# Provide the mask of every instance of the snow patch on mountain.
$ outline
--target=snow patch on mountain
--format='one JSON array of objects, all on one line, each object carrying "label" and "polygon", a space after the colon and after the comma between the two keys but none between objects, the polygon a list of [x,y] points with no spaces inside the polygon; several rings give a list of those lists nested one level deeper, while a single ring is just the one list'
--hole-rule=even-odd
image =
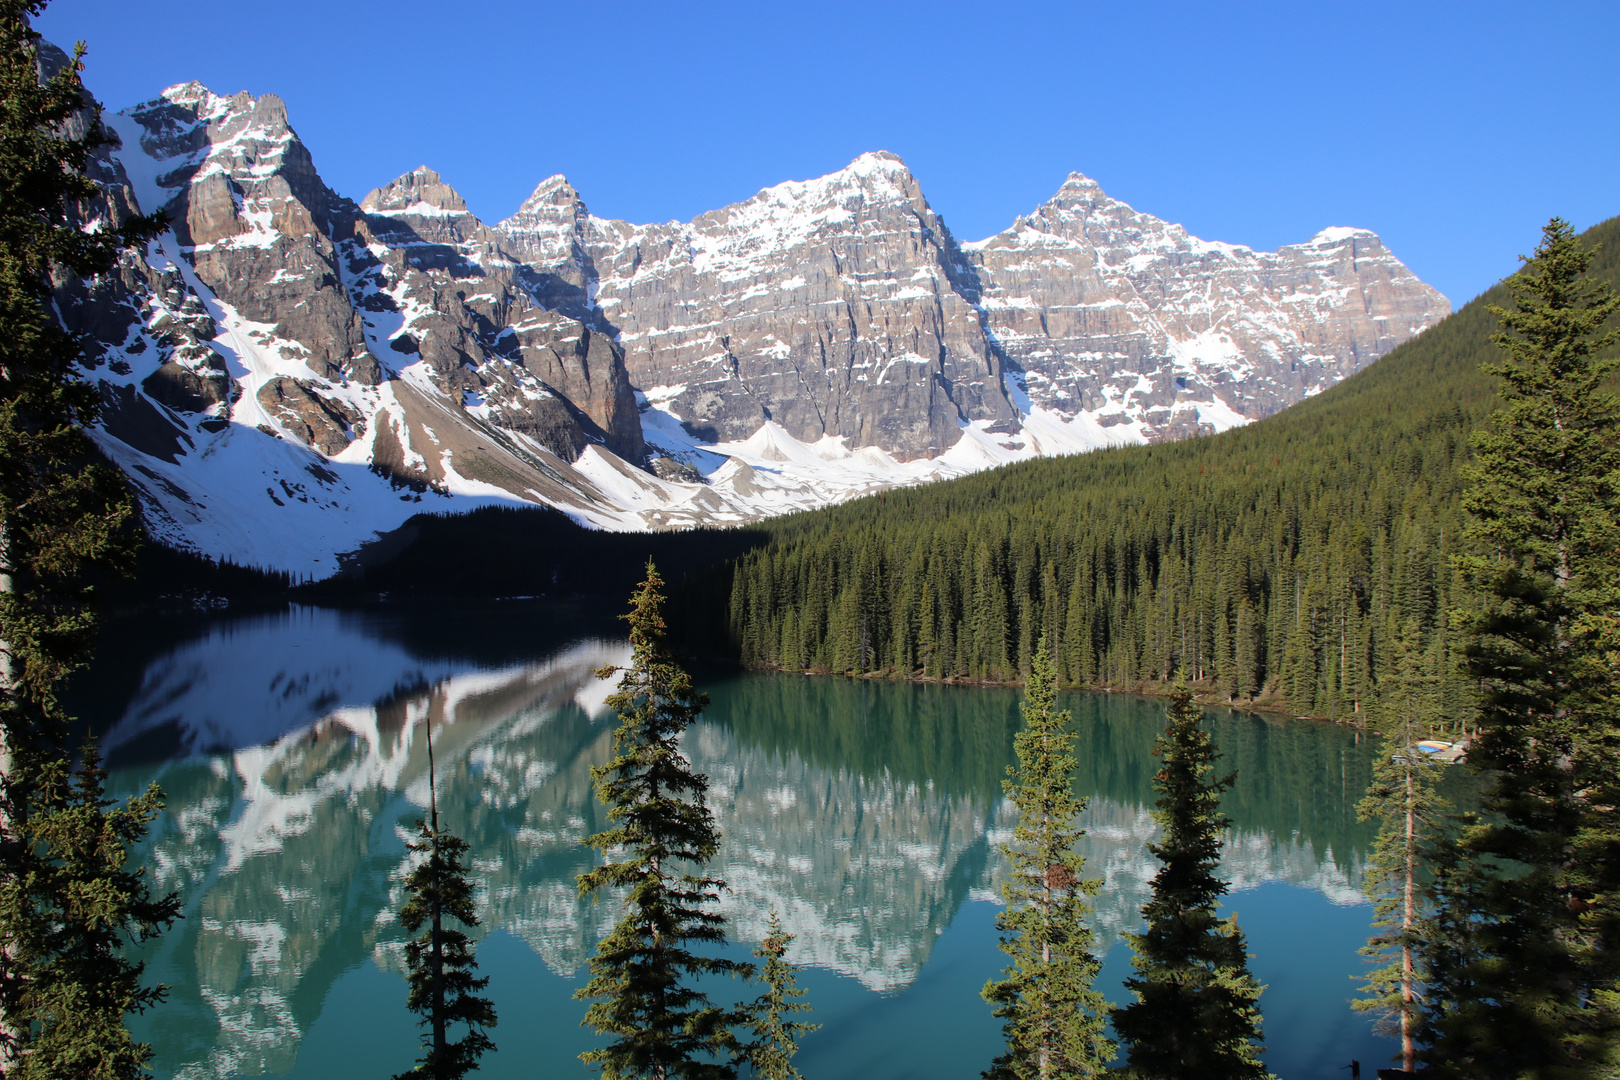
[{"label": "snow patch on mountain", "polygon": [[1336,226],[1274,254],[1203,240],[1108,197],[1094,180],[1072,173],[1052,199],[996,237],[958,246],[899,157],[876,151],[818,179],[786,182],[687,222],[641,225],[594,217],[563,175],[544,179],[510,219],[487,228],[435,171],[422,166],[352,202],[326,189],[275,95],[223,97],[190,82],[105,120],[121,141],[105,160],[133,208],[168,211],[175,228],[121,265],[111,302],[89,326],[103,347],[85,370],[107,402],[94,438],[135,484],[154,535],[175,546],[313,577],[335,573],[343,556],[420,511],[543,503],[594,529],[635,530],[737,524],[1024,460],[1231,429],[1328,387],[1444,313],[1444,301],[1407,272],[1369,231]]}]

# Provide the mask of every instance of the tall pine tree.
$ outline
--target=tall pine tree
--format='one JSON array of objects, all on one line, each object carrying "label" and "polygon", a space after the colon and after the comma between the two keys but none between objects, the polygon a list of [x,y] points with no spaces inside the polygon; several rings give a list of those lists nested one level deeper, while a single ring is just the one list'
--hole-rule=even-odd
[{"label": "tall pine tree", "polygon": [[628,616],[633,661],[627,668],[603,667],[596,674],[603,679],[619,674],[618,688],[606,702],[620,717],[611,761],[591,769],[598,799],[607,806],[611,826],[584,841],[604,854],[605,864],[578,876],[581,894],[604,889],[627,889],[625,914],[599,945],[589,964],[590,980],[575,996],[592,1002],[583,1023],[612,1038],[607,1046],[581,1054],[583,1061],[600,1065],[605,1080],[637,1079],[728,1080],[736,1075],[735,1058],[740,1048],[733,1029],[744,1017],[710,1002],[694,983],[699,975],[752,973],[751,967],[692,948],[715,950],[725,942],[724,916],[713,909],[724,881],[698,872],[718,851],[720,836],[704,800],[708,782],[681,752],[681,736],[708,703],[668,651],[662,614],[663,582],[650,560],[646,578],[633,596]]},{"label": "tall pine tree", "polygon": [[1092,987],[1100,966],[1093,933],[1086,923],[1099,882],[1083,878],[1084,862],[1075,845],[1084,834],[1076,821],[1086,802],[1073,792],[1075,738],[1070,713],[1055,710],[1056,679],[1049,645],[1043,637],[1034,654],[1022,709],[1026,727],[1015,737],[1016,767],[1010,767],[1002,788],[1017,808],[1018,820],[1011,843],[1002,848],[1011,865],[1002,891],[1007,907],[996,919],[1002,950],[1012,959],[1001,979],[988,982],[981,993],[1002,1020],[1007,1049],[984,1074],[989,1080],[1053,1080],[1101,1076],[1114,1050],[1106,1034],[1105,999]]},{"label": "tall pine tree", "polygon": [[1586,276],[1592,258],[1565,221],[1554,218],[1524,270],[1509,282],[1515,308],[1498,309],[1501,360],[1485,369],[1500,378],[1503,403],[1490,428],[1477,434],[1473,486],[1465,498],[1476,553],[1462,564],[1483,600],[1468,661],[1484,688],[1471,760],[1491,771],[1484,816],[1465,835],[1463,853],[1475,882],[1461,894],[1474,908],[1446,913],[1448,921],[1472,938],[1475,958],[1461,980],[1471,991],[1434,1017],[1436,1066],[1453,1075],[1486,1077],[1607,1075],[1612,1068],[1620,1022],[1615,995],[1617,853],[1615,664],[1589,629],[1613,614],[1620,471],[1620,402],[1604,386],[1617,364],[1604,326],[1620,305],[1608,286]]},{"label": "tall pine tree", "polygon": [[[478,1058],[495,1048],[486,1030],[497,1025],[497,1014],[491,1002],[477,993],[487,987],[488,978],[475,976],[477,966],[469,934],[445,924],[452,919],[470,928],[479,924],[473,900],[473,888],[464,859],[469,846],[465,840],[441,828],[436,803],[436,779],[429,719],[427,729],[430,790],[430,821],[419,823],[419,839],[407,845],[418,860],[404,882],[408,898],[400,913],[400,922],[413,937],[406,947],[408,974],[408,1008],[419,1015],[430,1039],[418,1064],[395,1080],[459,1080],[476,1067]],[[466,1031],[460,1039],[450,1040],[450,1024],[465,1025]]]},{"label": "tall pine tree", "polygon": [[1162,763],[1155,779],[1158,838],[1147,847],[1164,864],[1153,880],[1151,900],[1143,908],[1147,929],[1131,937],[1135,975],[1125,982],[1137,1000],[1112,1012],[1113,1024],[1127,1054],[1130,1076],[1158,1080],[1265,1080],[1269,1076],[1261,1062],[1259,986],[1248,971],[1245,938],[1233,918],[1220,920],[1216,906],[1228,887],[1217,875],[1222,832],[1230,823],[1219,809],[1221,794],[1233,784],[1233,776],[1213,776],[1217,750],[1201,724],[1202,714],[1183,678],[1173,691],[1168,724],[1154,748]]},{"label": "tall pine tree", "polygon": [[[85,172],[91,151],[108,140],[80,82],[82,43],[66,63],[54,61],[28,21],[45,7],[43,0],[0,0],[0,779],[0,1074],[10,1077],[73,1075],[111,1079],[143,1075],[150,1051],[128,1033],[124,1016],[160,1001],[163,990],[140,987],[141,966],[123,957],[121,945],[154,934],[177,916],[175,901],[151,897],[144,875],[128,868],[128,854],[162,804],[156,787],[119,809],[103,797],[103,777],[92,748],[73,765],[70,725],[56,695],[61,680],[88,661],[95,626],[92,577],[131,566],[135,533],[133,502],[116,470],[98,462],[82,427],[96,416],[97,394],[75,376],[83,356],[52,308],[53,281],[110,271],[120,250],[157,232],[158,219],[116,216]],[[93,215],[102,217],[98,228],[81,227]]]},{"label": "tall pine tree", "polygon": [[1366,979],[1367,996],[1355,1003],[1358,1009],[1374,1012],[1400,1040],[1402,1069],[1412,1073],[1417,1068],[1418,1042],[1424,1024],[1430,972],[1423,945],[1437,934],[1431,902],[1436,869],[1433,863],[1436,846],[1450,843],[1447,826],[1448,803],[1435,792],[1443,766],[1418,748],[1418,742],[1431,736],[1442,718],[1418,648],[1416,626],[1409,624],[1396,636],[1396,669],[1375,706],[1371,724],[1376,738],[1372,784],[1358,808],[1359,820],[1378,819],[1382,823],[1362,886],[1375,905],[1374,934],[1363,951],[1375,966]]}]

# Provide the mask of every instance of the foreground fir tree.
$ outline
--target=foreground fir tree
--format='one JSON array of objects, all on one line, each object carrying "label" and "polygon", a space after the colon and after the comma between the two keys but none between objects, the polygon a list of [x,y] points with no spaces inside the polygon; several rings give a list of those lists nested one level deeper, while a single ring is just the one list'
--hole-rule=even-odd
[{"label": "foreground fir tree", "polygon": [[120,805],[104,797],[106,775],[93,742],[85,744],[77,767],[60,758],[41,766],[37,800],[50,809],[31,815],[24,832],[36,857],[21,885],[8,884],[5,896],[7,922],[24,930],[11,938],[10,972],[29,972],[29,980],[18,988],[19,1009],[32,1021],[19,1045],[22,1052],[3,1075],[20,1079],[71,1077],[92,1080],[123,1080],[147,1076],[148,1047],[131,1039],[124,1018],[162,1001],[167,988],[141,985],[142,965],[123,958],[126,945],[145,943],[179,916],[178,897],[151,898],[142,870],[130,866],[130,853],[162,808],[161,795],[153,789]]},{"label": "foreground fir tree", "polygon": [[794,1014],[809,1011],[811,1007],[800,1000],[807,991],[797,986],[795,968],[786,959],[786,950],[795,937],[783,931],[777,913],[773,910],[769,915],[767,936],[753,953],[764,962],[757,975],[766,988],[745,1011],[753,1039],[741,1050],[741,1058],[749,1064],[753,1076],[766,1080],[803,1080],[792,1060],[799,1050],[798,1041],[801,1036],[819,1029],[820,1025],[793,1020]]},{"label": "foreground fir tree", "polygon": [[[497,1014],[491,1002],[479,994],[490,980],[474,975],[477,967],[472,942],[465,931],[446,925],[452,919],[469,928],[479,925],[473,900],[473,888],[464,859],[469,846],[466,841],[441,828],[436,806],[436,782],[429,720],[428,741],[430,791],[430,821],[419,823],[419,839],[407,845],[418,861],[404,882],[408,898],[400,913],[400,922],[413,937],[406,946],[408,1008],[419,1015],[430,1039],[417,1065],[395,1080],[459,1080],[476,1067],[478,1058],[495,1048],[486,1030],[497,1025]],[[466,1031],[459,1040],[450,1040],[451,1025],[463,1025]]]},{"label": "foreground fir tree", "polygon": [[1202,714],[1183,678],[1173,691],[1168,724],[1154,748],[1162,763],[1155,778],[1158,839],[1147,847],[1164,864],[1153,880],[1151,899],[1143,908],[1147,929],[1131,937],[1135,975],[1125,982],[1137,1000],[1112,1012],[1113,1025],[1126,1050],[1129,1076],[1161,1080],[1265,1080],[1269,1076],[1261,1062],[1260,1014],[1256,1004],[1262,990],[1248,971],[1245,939],[1234,918],[1220,920],[1216,906],[1228,887],[1217,875],[1222,833],[1231,823],[1219,810],[1220,795],[1233,783],[1234,776],[1214,777],[1215,745],[1201,725]]},{"label": "foreground fir tree", "polygon": [[598,1064],[606,1080],[639,1079],[726,1080],[736,1075],[738,1012],[716,1006],[695,986],[698,977],[717,974],[751,975],[751,967],[695,950],[693,946],[715,950],[725,943],[724,917],[713,909],[724,882],[700,871],[717,852],[720,836],[704,798],[709,783],[680,751],[681,736],[708,703],[667,650],[661,579],[650,561],[647,577],[633,597],[628,620],[633,658],[629,668],[603,667],[596,674],[604,679],[619,674],[618,689],[606,702],[620,716],[612,760],[591,769],[598,799],[607,806],[611,826],[584,841],[604,854],[605,864],[578,877],[581,894],[607,889],[626,889],[626,913],[599,945],[589,964],[590,980],[575,996],[592,1001],[583,1023],[612,1039],[606,1046],[580,1055],[585,1062]]},{"label": "foreground fir tree", "polygon": [[1358,809],[1358,820],[1379,820],[1380,829],[1362,887],[1375,906],[1374,933],[1363,952],[1374,965],[1365,985],[1367,996],[1354,1003],[1356,1008],[1377,1014],[1384,1028],[1400,1039],[1402,1069],[1411,1073],[1417,1066],[1419,1032],[1423,1026],[1436,957],[1426,957],[1424,945],[1437,935],[1432,901],[1437,880],[1452,881],[1449,870],[1437,864],[1436,849],[1450,844],[1447,803],[1435,792],[1443,766],[1418,748],[1419,741],[1433,736],[1441,717],[1419,653],[1416,627],[1408,624],[1396,636],[1396,670],[1373,713],[1371,724],[1376,740],[1372,783]]},{"label": "foreground fir tree", "polygon": [[1083,832],[1076,821],[1086,802],[1073,793],[1074,761],[1072,720],[1068,711],[1054,711],[1056,679],[1048,646],[1043,639],[1033,657],[1022,710],[1026,727],[1014,738],[1017,762],[1002,785],[1019,812],[1013,840],[1002,849],[1011,864],[1002,891],[1007,908],[996,917],[1003,950],[1011,959],[1002,979],[988,982],[982,993],[1003,1023],[1007,1049],[983,1075],[992,1080],[1045,1080],[1098,1076],[1104,1072],[1114,1050],[1105,1033],[1105,1001],[1092,987],[1100,966],[1093,934],[1085,923],[1099,882],[1083,878],[1083,858],[1075,849]]},{"label": "foreground fir tree", "polygon": [[[0,0],[0,779],[0,1075],[10,1078],[74,1076],[107,1079],[142,1076],[151,1051],[128,1033],[125,1016],[162,1000],[163,989],[140,986],[141,965],[125,958],[121,946],[154,935],[178,914],[174,899],[153,900],[144,876],[128,866],[128,854],[162,804],[156,787],[121,808],[108,801],[93,747],[74,766],[69,722],[56,696],[61,680],[87,662],[94,630],[92,577],[130,568],[135,535],[133,505],[119,474],[97,461],[82,427],[95,417],[97,396],[74,372],[84,357],[52,309],[53,283],[111,270],[121,249],[155,233],[159,222],[143,217],[110,222],[85,171],[90,151],[107,140],[80,84],[82,45],[65,65],[50,62],[28,20],[45,8],[43,1]],[[101,215],[103,227],[87,232],[78,222]]]},{"label": "foreground fir tree", "polygon": [[1476,463],[1465,505],[1472,518],[1469,535],[1479,553],[1463,563],[1483,601],[1469,660],[1484,691],[1470,761],[1491,771],[1484,816],[1464,837],[1465,870],[1477,879],[1460,893],[1473,909],[1448,912],[1448,921],[1471,939],[1476,956],[1459,983],[1469,990],[1433,1017],[1436,1065],[1451,1075],[1478,1077],[1611,1075],[1620,1020],[1615,1010],[1616,916],[1620,837],[1616,814],[1616,664],[1591,631],[1617,610],[1620,402],[1604,386],[1615,369],[1615,333],[1603,329],[1620,304],[1608,286],[1586,276],[1592,258],[1565,221],[1554,218],[1525,269],[1509,282],[1515,308],[1499,310],[1501,360],[1485,370],[1501,378],[1504,404],[1476,441]]}]

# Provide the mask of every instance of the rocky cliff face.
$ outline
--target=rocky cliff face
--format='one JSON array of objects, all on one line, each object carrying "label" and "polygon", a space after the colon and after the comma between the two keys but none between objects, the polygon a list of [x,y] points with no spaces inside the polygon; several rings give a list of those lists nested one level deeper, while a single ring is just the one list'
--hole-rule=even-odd
[{"label": "rocky cliff face", "polygon": [[1064,415],[1088,414],[1104,427],[1134,428],[1150,441],[1207,432],[1270,414],[1340,381],[1450,312],[1446,298],[1417,280],[1368,231],[1330,227],[1303,244],[1268,253],[1203,240],[1108,197],[1095,182],[1075,173],[1049,202],[998,235],[964,247],[983,287],[977,299],[990,333],[1020,377],[1032,405]]},{"label": "rocky cliff face", "polygon": [[472,418],[524,436],[572,462],[593,441],[637,463],[644,453],[635,402],[619,350],[608,336],[565,314],[547,309],[528,289],[533,273],[502,249],[502,238],[469,214],[461,197],[432,171],[422,167],[369,194],[362,203],[367,256],[356,259],[362,296],[382,315],[397,315],[400,324],[389,337],[389,347],[424,364],[434,387],[462,404]]},{"label": "rocky cliff face", "polygon": [[1052,445],[1152,441],[1218,431],[1271,413],[1343,379],[1450,311],[1444,298],[1410,274],[1369,231],[1337,228],[1271,254],[1207,241],[1108,197],[1095,182],[1073,173],[1053,199],[997,237],[958,246],[900,159],[878,152],[820,180],[783,184],[685,224],[641,226],[593,217],[564,177],[550,177],[498,230],[570,303],[595,303],[595,316],[618,332],[632,380],[657,406],[702,442],[741,443],[769,420],[807,445],[831,437],[852,448],[874,445],[902,460],[938,457],[972,424],[1015,451],[1032,409],[1049,414],[1073,428]]},{"label": "rocky cliff face", "polygon": [[325,186],[275,95],[220,97],[193,82],[106,120],[120,142],[91,165],[108,192],[98,214],[163,211],[173,228],[105,279],[62,282],[57,298],[65,320],[88,346],[87,377],[100,382],[104,406],[98,439],[140,492],[152,532],[173,543],[245,561],[330,573],[336,556],[419,509],[421,501],[529,501],[564,506],[596,524],[617,525],[621,506],[572,465],[590,447],[640,463],[645,453],[635,401],[619,346],[599,328],[552,309],[530,292],[537,279],[431,170],[419,169],[354,204]]},{"label": "rocky cliff face", "polygon": [[85,218],[164,210],[173,229],[104,279],[60,282],[59,309],[87,346],[87,378],[99,382],[105,409],[97,437],[138,488],[154,533],[175,545],[320,575],[336,569],[336,557],[426,506],[449,510],[491,501],[547,503],[599,528],[659,528],[737,522],[1036,456],[1221,430],[1268,414],[1340,380],[1444,315],[1448,306],[1365,231],[1335,228],[1271,254],[1205,241],[1112,199],[1076,173],[1047,204],[996,237],[959,246],[898,157],[874,152],[819,180],[785,183],[686,223],[640,225],[595,217],[564,177],[546,179],[510,219],[486,227],[437,173],[422,167],[353,202],[327,187],[275,95],[222,97],[193,82],[106,119],[122,143],[91,164],[107,195]]},{"label": "rocky cliff face", "polygon": [[583,280],[603,319],[617,330],[632,380],[705,442],[738,442],[771,420],[803,443],[834,436],[852,447],[877,446],[903,459],[938,456],[958,441],[963,423],[980,420],[1014,430],[1018,418],[1002,389],[999,359],[957,281],[967,271],[955,246],[904,164],[891,154],[864,154],[847,168],[818,180],[782,184],[688,223],[644,226],[592,218],[561,177],[547,181],[501,229],[553,276]]}]

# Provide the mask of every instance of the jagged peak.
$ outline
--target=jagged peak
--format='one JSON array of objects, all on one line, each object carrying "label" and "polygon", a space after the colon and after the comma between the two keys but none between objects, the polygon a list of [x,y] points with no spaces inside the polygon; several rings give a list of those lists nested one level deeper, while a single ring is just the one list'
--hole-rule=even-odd
[{"label": "jagged peak", "polygon": [[[255,136],[274,138],[293,137],[285,101],[273,92],[256,97],[244,89],[229,97],[214,93],[196,79],[167,87],[156,97],[123,110],[118,114],[136,119],[161,139],[165,129],[173,129],[172,108],[178,108],[191,114],[197,124],[216,125],[247,124],[247,128],[231,130],[238,134],[250,127]],[[164,118],[154,127],[151,114],[156,111]]]},{"label": "jagged peak", "polygon": [[1048,201],[1048,205],[1065,201],[1085,200],[1090,201],[1114,201],[1106,193],[1097,181],[1078,171],[1071,171],[1052,198]]},{"label": "jagged peak", "polygon": [[368,213],[392,213],[421,212],[425,209],[442,213],[464,214],[468,213],[465,201],[455,189],[444,183],[440,174],[425,165],[421,166],[370,192],[361,203],[361,208]]},{"label": "jagged peak", "polygon": [[1364,239],[1378,241],[1379,237],[1371,230],[1354,227],[1334,226],[1322,229],[1307,241],[1305,245],[1319,247],[1339,244],[1351,239]]},{"label": "jagged peak", "polygon": [[194,106],[210,100],[217,96],[196,79],[186,82],[173,85],[162,90],[158,98],[171,103]]},{"label": "jagged peak", "polygon": [[523,214],[544,205],[564,205],[581,201],[577,190],[570,183],[564,174],[558,173],[550,176],[539,183],[530,195],[521,205],[516,213]]},{"label": "jagged peak", "polygon": [[910,175],[909,170],[899,155],[883,150],[865,152],[855,158],[841,172],[862,175],[878,172],[890,175],[901,174]]},{"label": "jagged peak", "polygon": [[811,202],[840,197],[838,193],[853,187],[880,197],[906,199],[915,194],[916,181],[900,157],[888,151],[869,151],[858,156],[842,169],[810,180],[785,182],[761,190],[748,202],[777,204]]}]

